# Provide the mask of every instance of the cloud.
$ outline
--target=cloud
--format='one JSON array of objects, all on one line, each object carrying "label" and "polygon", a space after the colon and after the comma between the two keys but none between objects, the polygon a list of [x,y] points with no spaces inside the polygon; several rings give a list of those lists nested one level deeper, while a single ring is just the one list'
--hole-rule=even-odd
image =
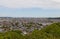
[{"label": "cloud", "polygon": [[51,8],[58,9],[56,8],[60,9],[60,0],[0,0],[0,6],[2,6],[10,8],[30,8],[34,7],[39,8]]}]

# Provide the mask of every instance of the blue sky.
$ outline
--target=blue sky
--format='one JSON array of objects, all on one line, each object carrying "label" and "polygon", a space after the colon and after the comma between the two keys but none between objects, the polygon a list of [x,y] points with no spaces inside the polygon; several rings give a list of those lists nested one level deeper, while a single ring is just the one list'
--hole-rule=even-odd
[{"label": "blue sky", "polygon": [[[59,0],[57,2],[56,1],[53,1],[51,2],[52,4],[50,5],[49,4],[44,4],[44,7],[42,3],[40,7],[40,3],[38,7],[38,3],[36,3],[32,5],[30,4],[30,5],[26,3],[26,4],[23,5],[23,4],[20,3],[21,6],[19,6],[19,4],[18,5],[15,5],[13,3],[17,3],[17,2],[12,2],[12,0],[11,0],[12,4],[6,3],[7,0],[5,1],[3,0],[3,1],[1,1],[1,3],[0,3],[0,17],[60,17],[60,7],[58,6],[58,4],[55,4],[55,5],[53,4],[53,2],[60,3],[58,2]],[[34,3],[34,1],[33,2],[31,1],[32,3]],[[54,6],[51,5],[53,4]],[[50,7],[47,6],[49,5]],[[3,3],[2,5],[1,3]],[[8,4],[10,5],[8,6]],[[35,4],[37,4],[36,6]],[[29,5],[28,7],[27,5]],[[20,1],[18,0],[18,1]],[[55,6],[56,5],[56,7]],[[14,0],[13,0],[14,1]],[[8,1],[9,2],[9,1]],[[25,1],[26,2],[26,1]],[[37,1],[38,2],[38,1]],[[44,1],[43,1],[44,2]],[[49,1],[48,1],[49,2]],[[23,2],[24,3],[24,2]],[[13,4],[13,5],[12,4]],[[13,5],[14,5],[14,6]],[[33,6],[34,5],[34,6]],[[16,7],[15,7],[16,6]]]}]

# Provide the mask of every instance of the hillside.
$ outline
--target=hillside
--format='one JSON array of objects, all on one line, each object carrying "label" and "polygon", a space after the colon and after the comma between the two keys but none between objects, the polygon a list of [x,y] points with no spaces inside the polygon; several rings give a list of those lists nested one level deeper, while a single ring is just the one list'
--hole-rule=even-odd
[{"label": "hillside", "polygon": [[17,30],[18,31],[12,31],[14,30],[3,33],[0,33],[0,39],[60,39],[60,23],[55,23],[50,25],[49,25],[44,28],[40,30],[36,30],[36,29],[32,32],[28,34],[24,35],[23,34],[21,31]]}]

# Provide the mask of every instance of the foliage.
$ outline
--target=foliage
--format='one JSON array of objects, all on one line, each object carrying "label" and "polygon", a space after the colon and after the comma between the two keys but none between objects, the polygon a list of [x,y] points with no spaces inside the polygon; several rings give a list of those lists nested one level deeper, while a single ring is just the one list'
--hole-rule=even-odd
[{"label": "foliage", "polygon": [[60,23],[55,23],[53,24],[52,24],[48,26],[47,26],[44,28],[40,30],[34,30],[33,32],[26,35],[23,35],[21,34],[22,32],[18,30],[12,31],[14,30],[3,33],[0,33],[0,39],[60,39]]}]

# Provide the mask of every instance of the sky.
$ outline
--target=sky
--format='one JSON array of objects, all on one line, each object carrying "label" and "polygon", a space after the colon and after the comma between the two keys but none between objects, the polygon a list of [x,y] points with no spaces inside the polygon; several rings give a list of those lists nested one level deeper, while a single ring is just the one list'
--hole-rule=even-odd
[{"label": "sky", "polygon": [[60,0],[0,0],[0,17],[60,17]]}]

